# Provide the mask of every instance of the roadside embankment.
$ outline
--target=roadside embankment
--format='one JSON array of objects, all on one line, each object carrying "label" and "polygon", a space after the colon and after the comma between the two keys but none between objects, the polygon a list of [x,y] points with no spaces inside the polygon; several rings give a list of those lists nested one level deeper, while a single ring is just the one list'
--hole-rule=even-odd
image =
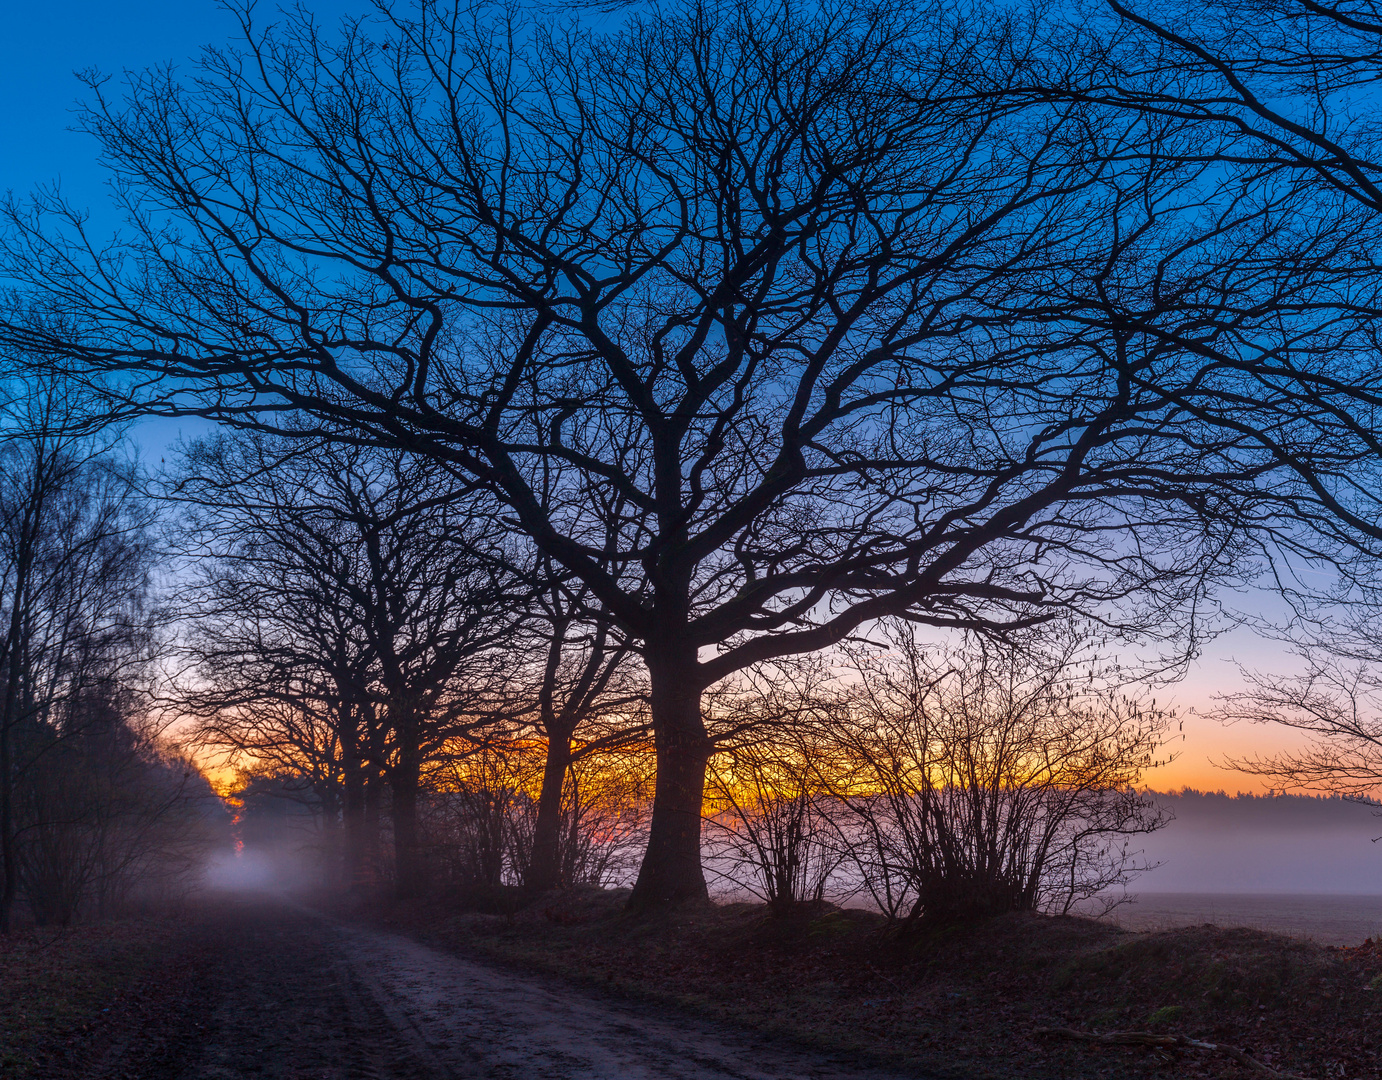
[{"label": "roadside embankment", "polygon": [[581,889],[503,910],[503,897],[492,898],[490,913],[464,911],[441,900],[392,907],[378,916],[386,925],[432,944],[765,1031],[826,1050],[945,1075],[1012,1078],[1157,1077],[1243,1078],[1261,1074],[1222,1055],[1081,1044],[1040,1038],[1039,1028],[1152,1031],[1232,1045],[1277,1071],[1317,1078],[1382,1078],[1382,952],[1371,942],[1350,948],[1324,946],[1257,931],[1206,926],[1135,934],[1091,919],[1017,915],[899,938],[870,913],[817,905],[783,921],[767,918],[764,908],[748,904],[692,906],[657,918],[634,918],[623,911],[624,892]]}]

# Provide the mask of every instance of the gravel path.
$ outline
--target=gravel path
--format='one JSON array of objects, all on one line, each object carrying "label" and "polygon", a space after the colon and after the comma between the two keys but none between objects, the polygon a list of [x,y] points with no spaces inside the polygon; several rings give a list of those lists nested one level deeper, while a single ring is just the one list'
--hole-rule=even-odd
[{"label": "gravel path", "polygon": [[108,1080],[647,1080],[903,1080],[844,1059],[807,1053],[698,1018],[607,998],[535,975],[522,974],[446,954],[400,936],[339,924],[271,897],[228,897],[205,906],[188,946],[122,1016],[112,1015],[101,1045],[75,1076]]},{"label": "gravel path", "polygon": [[341,952],[389,1016],[396,1030],[405,1033],[438,1080],[486,1080],[509,1077],[536,1080],[783,1080],[883,1080],[884,1075],[843,1060],[832,1060],[765,1043],[722,1026],[638,1010],[535,977],[501,970],[444,954],[401,937],[353,928],[334,929]]}]

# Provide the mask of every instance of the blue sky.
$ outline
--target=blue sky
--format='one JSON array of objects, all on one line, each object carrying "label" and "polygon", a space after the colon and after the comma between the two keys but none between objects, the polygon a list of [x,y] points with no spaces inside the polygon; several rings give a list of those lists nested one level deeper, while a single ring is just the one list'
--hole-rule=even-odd
[{"label": "blue sky", "polygon": [[[0,188],[22,196],[39,184],[59,181],[69,202],[90,210],[98,233],[119,225],[108,209],[93,139],[70,130],[76,101],[87,92],[74,72],[94,68],[119,80],[123,71],[170,63],[189,71],[203,46],[228,44],[239,30],[235,17],[214,0],[116,0],[110,3],[76,0],[9,0],[0,10]],[[1226,730],[1209,720],[1190,715],[1179,761],[1147,778],[1162,789],[1186,783],[1205,788],[1264,788],[1249,777],[1215,768],[1211,763],[1227,755],[1279,749],[1299,741],[1283,732],[1247,727]],[[1241,631],[1215,644],[1185,682],[1166,695],[1182,707],[1207,707],[1214,693],[1239,683],[1229,657],[1257,662],[1277,651]],[[200,434],[208,425],[195,421],[150,421],[135,432],[146,461],[155,468],[168,445],[183,435]],[[347,14],[367,14],[370,0],[311,0],[305,5],[329,26]],[[270,22],[280,5],[262,2],[256,10],[256,21]]]},{"label": "blue sky", "polygon": [[120,0],[107,4],[85,1],[11,3],[5,4],[0,32],[0,187],[22,193],[38,183],[58,179],[75,200],[88,205],[101,198],[101,185],[90,138],[69,131],[74,101],[86,91],[73,72],[88,67],[112,74],[170,61],[185,64],[206,41],[224,42],[234,24],[229,14],[209,0],[178,3],[173,0]]},{"label": "blue sky", "polygon": [[[10,0],[0,5],[0,189],[21,197],[37,186],[57,182],[69,202],[90,212],[98,234],[118,228],[119,220],[110,209],[93,139],[72,129],[78,100],[90,94],[75,73],[94,68],[120,82],[123,72],[168,64],[190,72],[205,45],[228,45],[239,32],[237,19],[215,0],[117,0],[103,4],[91,0]],[[195,421],[149,421],[135,433],[146,461],[156,466],[164,448],[183,434],[201,433],[208,425]],[[364,14],[370,10],[369,0],[314,0],[308,7],[330,25],[346,14]],[[282,5],[259,3],[256,18],[270,22]]]},{"label": "blue sky", "polygon": [[[37,185],[59,178],[70,200],[99,212],[104,190],[91,139],[72,131],[74,102],[87,92],[73,72],[94,68],[119,79],[121,72],[169,63],[188,69],[205,44],[225,45],[238,30],[235,18],[214,0],[118,0],[102,3],[91,0],[9,0],[0,7],[0,189],[23,193]],[[368,0],[314,0],[308,7],[330,24],[346,13],[368,12]],[[260,3],[257,18],[270,22],[279,5]]]}]

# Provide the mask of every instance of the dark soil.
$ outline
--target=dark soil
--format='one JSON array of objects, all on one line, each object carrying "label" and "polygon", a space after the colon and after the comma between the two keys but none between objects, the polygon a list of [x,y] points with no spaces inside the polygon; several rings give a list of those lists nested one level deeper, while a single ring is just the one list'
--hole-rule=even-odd
[{"label": "dark soil", "polygon": [[186,926],[180,919],[126,921],[67,929],[37,928],[0,938],[0,1077],[60,1076],[70,1074],[82,1058],[88,1045],[102,1038],[113,1023],[113,1015],[122,1018],[136,1011],[141,988],[153,971],[170,969],[182,947]]},{"label": "dark soil", "polygon": [[[1138,935],[1083,919],[1014,916],[900,938],[870,914],[818,906],[781,921],[750,905],[688,907],[654,919],[626,916],[621,893],[582,889],[523,906],[513,894],[481,898],[492,913],[466,912],[440,900],[355,913],[352,928],[270,897],[208,899],[177,920],[117,923],[58,934],[30,932],[0,944],[0,1075],[9,1080],[222,1080],[257,1077],[291,1080],[422,1080],[434,1077],[589,1077],[618,1080],[631,1076],[859,1076],[904,1065],[909,1074],[1020,1080],[1105,1077],[1246,1079],[1257,1074],[1219,1054],[1090,1046],[1040,1037],[1040,1027],[1168,1032],[1236,1046],[1278,1069],[1318,1080],[1382,1080],[1382,955],[1371,941],[1352,949],[1324,947],[1258,932],[1205,927]],[[451,953],[450,957],[359,924],[381,923]],[[824,1052],[794,1058],[792,1045]]]},{"label": "dark soil", "polygon": [[[901,1080],[852,1055],[824,1055],[763,1038],[737,1025],[717,1025],[678,1010],[614,1001],[609,994],[574,988],[552,975],[528,975],[449,954],[376,928],[341,923],[279,898],[265,896],[203,903],[186,923],[165,928],[156,952],[143,951],[144,964],[126,966],[124,983],[107,994],[98,1012],[93,999],[68,1000],[68,1020],[32,1033],[10,1073],[53,1080],[226,1080],[261,1077],[276,1080],[711,1080]],[[107,926],[83,934],[109,951],[132,954],[129,927]],[[95,950],[73,950],[67,965],[73,973],[94,966]],[[58,985],[38,977],[34,987]]]},{"label": "dark soil", "polygon": [[[120,923],[82,929],[60,944],[47,973],[32,971],[32,983],[48,995],[49,1019],[22,1032],[7,1027],[0,1076],[68,1080],[226,1080],[230,1078],[404,1080],[425,1075],[391,1025],[331,950],[320,920],[262,898],[218,899],[194,907],[181,922],[164,922],[155,929]],[[108,973],[99,979],[103,994],[91,995],[89,985],[59,986],[61,970]],[[0,958],[8,992],[16,958],[14,947]]]},{"label": "dark soil", "polygon": [[454,951],[493,958],[646,1001],[658,1001],[839,1052],[845,1050],[943,1075],[1052,1080],[1058,1077],[1246,1077],[1261,1075],[1219,1054],[1092,1046],[1039,1036],[1042,1027],[1175,1033],[1240,1048],[1274,1068],[1321,1080],[1382,1079],[1382,951],[1371,940],[1353,949],[1322,946],[1257,931],[1204,927],[1137,934],[1088,919],[1017,915],[900,938],[869,913],[819,906],[786,920],[770,920],[761,906],[691,906],[670,917],[637,919],[623,913],[624,893],[581,890],[505,911],[500,898],[487,905],[498,914],[467,913],[437,901],[393,908],[376,916],[393,927]]}]

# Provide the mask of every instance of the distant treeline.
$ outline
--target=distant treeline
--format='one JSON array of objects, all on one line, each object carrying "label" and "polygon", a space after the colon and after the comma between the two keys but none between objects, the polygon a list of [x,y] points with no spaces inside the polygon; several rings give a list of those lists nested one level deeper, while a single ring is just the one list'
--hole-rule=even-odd
[{"label": "distant treeline", "polygon": [[1222,789],[1215,791],[1203,791],[1187,786],[1177,790],[1162,792],[1149,788],[1145,790],[1145,794],[1156,797],[1184,799],[1247,801],[1296,801],[1358,804],[1359,800],[1349,798],[1337,792],[1316,794],[1275,791],[1269,791],[1265,793],[1239,792],[1230,795]]},{"label": "distant treeline", "polygon": [[1181,822],[1236,822],[1255,828],[1328,827],[1332,823],[1363,823],[1363,828],[1382,832],[1382,822],[1373,820],[1380,807],[1336,794],[1287,793],[1277,792],[1263,794],[1247,793],[1228,794],[1223,791],[1205,792],[1187,787],[1173,792],[1145,791],[1144,797],[1165,808]]}]

